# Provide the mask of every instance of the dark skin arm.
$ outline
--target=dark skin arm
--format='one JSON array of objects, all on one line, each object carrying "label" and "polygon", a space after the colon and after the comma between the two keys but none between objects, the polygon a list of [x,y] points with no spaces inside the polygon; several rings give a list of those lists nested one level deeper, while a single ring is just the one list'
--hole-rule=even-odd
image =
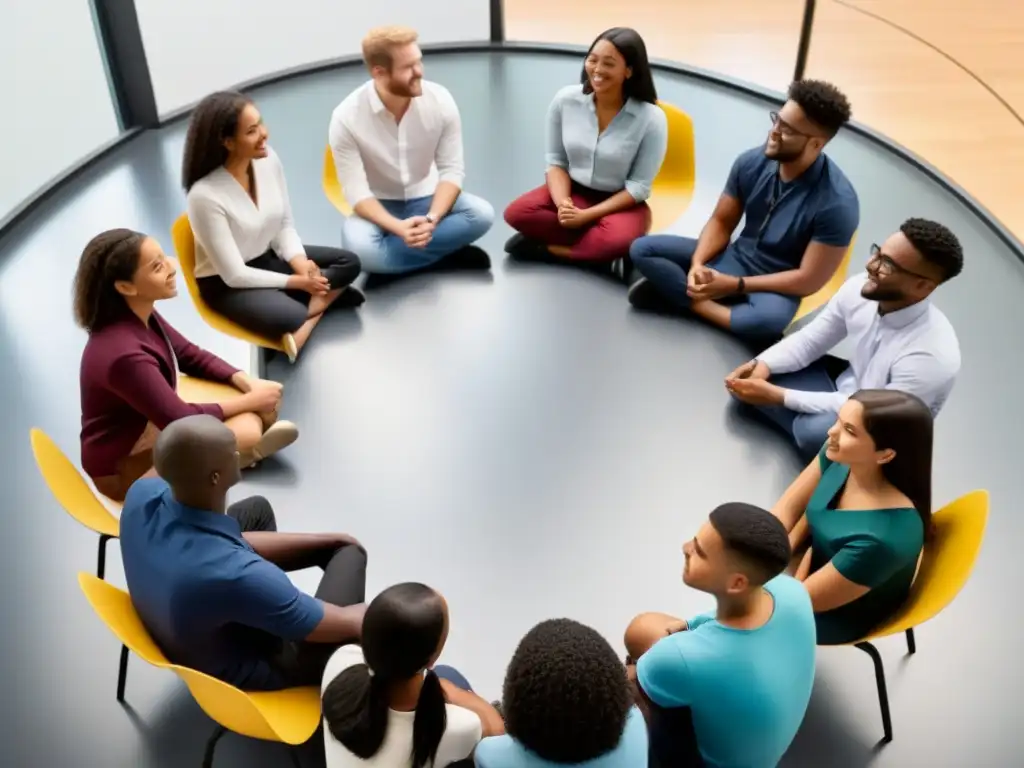
[{"label": "dark skin arm", "polygon": [[261,557],[286,571],[296,570],[321,564],[330,553],[346,545],[362,546],[355,538],[346,534],[288,533],[273,531],[242,532],[245,539]]},{"label": "dark skin arm", "polygon": [[338,644],[348,642],[358,642],[361,638],[361,632],[363,619],[366,609],[365,603],[342,607],[321,601],[324,609],[324,616],[321,621],[305,639],[308,642]]},{"label": "dark skin arm", "polygon": [[501,716],[494,707],[477,694],[463,690],[447,680],[441,678],[440,683],[446,699],[450,704],[464,708],[476,714],[481,720],[483,738],[484,737],[505,735],[505,725]]},{"label": "dark skin arm", "polygon": [[650,726],[650,716],[652,703],[638,682],[636,664],[631,664],[627,666],[627,674],[633,693],[634,702],[643,715],[646,723]]}]

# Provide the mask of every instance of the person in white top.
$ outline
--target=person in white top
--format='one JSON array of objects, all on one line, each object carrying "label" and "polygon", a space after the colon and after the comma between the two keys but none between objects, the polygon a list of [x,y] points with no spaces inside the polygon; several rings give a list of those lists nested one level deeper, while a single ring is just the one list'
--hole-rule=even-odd
[{"label": "person in white top", "polygon": [[238,92],[215,92],[201,101],[191,116],[184,153],[182,182],[187,194],[187,212],[196,243],[195,278],[203,300],[215,311],[258,335],[281,340],[292,362],[327,308],[333,305],[355,307],[364,301],[363,295],[350,285],[360,273],[360,261],[354,254],[337,248],[303,245],[295,228],[282,163],[267,143],[268,131],[254,102]]},{"label": "person in white top", "polygon": [[450,667],[435,666],[447,640],[450,616],[445,598],[429,587],[418,583],[401,583],[384,590],[367,606],[362,625],[361,646],[347,645],[335,651],[326,665],[322,685],[322,707],[327,768],[437,768],[469,761],[481,737],[504,734],[504,724],[496,709],[470,690],[467,680]]},{"label": "person in white top", "polygon": [[[755,408],[755,412],[790,435],[804,459],[811,460],[822,447],[842,405],[855,392],[862,389],[894,389],[918,396],[936,416],[948,398],[962,363],[958,338],[947,317],[928,299],[937,286],[959,275],[964,264],[961,243],[947,227],[928,219],[910,218],[880,246],[872,245],[866,273],[849,278],[813,321],[732,372],[725,380],[726,389],[738,400]],[[854,343],[852,359],[848,362],[826,354],[846,337]]]},{"label": "person in white top", "polygon": [[372,29],[362,43],[363,58],[372,78],[344,99],[331,114],[329,141],[340,186],[354,214],[346,217],[342,228],[344,245],[358,255],[365,271],[373,275],[408,273],[436,265],[449,268],[490,269],[490,258],[473,244],[492,227],[495,209],[487,202],[462,190],[465,174],[460,112],[450,92],[439,84],[424,80],[422,56],[416,31],[401,26]]}]

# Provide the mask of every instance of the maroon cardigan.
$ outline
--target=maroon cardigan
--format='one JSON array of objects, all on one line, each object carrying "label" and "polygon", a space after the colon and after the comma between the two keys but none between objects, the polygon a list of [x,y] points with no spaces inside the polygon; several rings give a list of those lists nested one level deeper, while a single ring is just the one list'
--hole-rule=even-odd
[{"label": "maroon cardigan", "polygon": [[182,373],[213,381],[226,382],[238,371],[221,359],[189,342],[154,311],[147,327],[138,316],[129,311],[120,319],[90,335],[81,359],[80,376],[82,416],[81,457],[83,469],[93,478],[117,475],[119,461],[127,457],[150,421],[160,430],[175,420],[192,414],[208,414],[223,419],[223,411],[218,404],[189,404],[180,399],[176,392],[177,378],[174,356]]}]

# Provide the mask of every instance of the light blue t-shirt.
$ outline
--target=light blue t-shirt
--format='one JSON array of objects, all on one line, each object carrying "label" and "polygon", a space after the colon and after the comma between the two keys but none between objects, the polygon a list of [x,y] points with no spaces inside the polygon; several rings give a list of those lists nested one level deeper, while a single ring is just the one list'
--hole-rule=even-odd
[{"label": "light blue t-shirt", "polygon": [[756,630],[738,630],[720,624],[711,613],[698,616],[688,622],[689,629],[662,639],[637,661],[637,680],[652,703],[664,708],[690,707],[698,747],[708,768],[774,768],[788,748],[803,719],[811,694],[815,666],[816,636],[814,616],[810,598],[803,585],[791,577],[782,574],[764,585],[775,601],[772,615],[766,624]]},{"label": "light blue t-shirt", "polygon": [[[619,745],[612,751],[598,758],[574,765],[578,768],[636,768],[648,765],[648,739],[646,725],[642,714],[635,706],[630,713]],[[543,759],[528,750],[508,734],[482,739],[476,747],[474,759],[477,768],[565,768],[565,764],[557,764]]]}]

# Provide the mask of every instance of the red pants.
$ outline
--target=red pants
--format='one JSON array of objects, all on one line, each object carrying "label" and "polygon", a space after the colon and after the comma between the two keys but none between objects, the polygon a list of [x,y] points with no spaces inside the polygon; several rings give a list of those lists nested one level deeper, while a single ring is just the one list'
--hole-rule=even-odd
[{"label": "red pants", "polygon": [[[505,221],[514,229],[530,240],[538,241],[544,244],[571,247],[571,259],[585,261],[610,261],[627,256],[632,241],[646,234],[650,224],[650,211],[645,202],[625,210],[605,216],[593,224],[581,229],[564,228],[558,221],[557,206],[552,199],[547,186],[543,185],[524,194],[509,204],[504,213]],[[573,183],[571,193],[572,202],[580,209],[598,204],[614,194],[596,191]]]}]

